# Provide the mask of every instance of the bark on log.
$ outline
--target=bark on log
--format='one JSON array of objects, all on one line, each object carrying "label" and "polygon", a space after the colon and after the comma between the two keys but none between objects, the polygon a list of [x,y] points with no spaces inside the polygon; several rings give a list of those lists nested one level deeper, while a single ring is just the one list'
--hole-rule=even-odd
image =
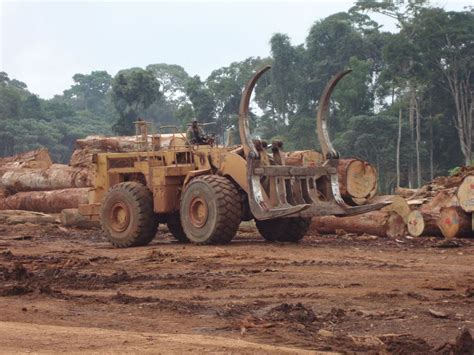
[{"label": "bark on log", "polygon": [[474,175],[469,175],[465,177],[457,190],[456,195],[459,202],[461,208],[466,212],[474,212]]},{"label": "bark on log", "polygon": [[[117,136],[113,137],[97,136],[89,136],[85,138],[76,140],[76,144],[79,149],[87,149],[95,153],[102,152],[133,152],[145,149],[144,144],[137,142],[142,139],[135,136]],[[155,150],[162,148],[167,148],[171,146],[185,146],[186,142],[186,133],[166,133],[168,134],[148,135],[148,143],[154,142]]]},{"label": "bark on log", "polygon": [[90,169],[93,165],[93,155],[98,152],[88,148],[84,148],[86,149],[76,149],[73,153],[70,160],[69,165],[76,168],[86,168]]},{"label": "bark on log", "polygon": [[88,136],[87,138],[81,139],[76,140],[76,144],[79,148],[83,149],[87,148],[99,151],[106,152],[122,152],[137,151],[137,136],[120,136],[116,137],[94,136]]},{"label": "bark on log", "polygon": [[41,191],[56,190],[70,188],[76,188],[89,187],[93,186],[93,174],[91,170],[83,168],[74,168],[63,165],[55,164],[49,169],[17,169],[6,172],[1,179],[1,185],[10,190],[19,192],[24,191]]},{"label": "bark on log", "polygon": [[445,238],[449,239],[461,237],[473,237],[474,235],[472,228],[472,216],[464,211],[460,207],[456,206],[442,208],[438,219],[437,224],[442,233]]},{"label": "bark on log", "polygon": [[7,189],[1,186],[0,187],[0,199],[3,198],[4,198],[8,197],[10,193],[9,192]]},{"label": "bark on log", "polygon": [[298,166],[320,166],[324,161],[322,154],[318,152],[309,150],[305,150],[301,151],[296,151],[290,152],[286,155],[285,160],[285,165]]},{"label": "bark on log", "polygon": [[448,207],[455,206],[459,205],[457,197],[453,195],[452,191],[448,190],[441,190],[439,193],[426,203],[422,205],[419,209],[422,213],[440,213],[440,210],[444,207]]},{"label": "bark on log", "polygon": [[56,222],[56,218],[51,215],[37,212],[17,210],[2,210],[0,213],[0,223],[9,225],[14,224],[32,223],[35,224],[48,224]]},{"label": "bark on log", "polygon": [[349,203],[359,205],[364,204],[376,194],[377,188],[377,175],[375,170],[369,163],[356,159],[340,159],[337,167],[338,173],[339,183],[341,194]]},{"label": "bark on log", "polygon": [[415,237],[422,236],[442,236],[441,232],[437,224],[439,217],[439,212],[423,212],[420,210],[415,210],[410,213],[408,217],[408,221],[407,225],[408,231],[410,235]]},{"label": "bark on log", "polygon": [[0,167],[7,169],[22,168],[32,168],[47,169],[52,165],[52,161],[48,149],[44,148],[40,148],[32,151],[23,152],[11,157],[6,157],[0,158]]},{"label": "bark on log", "polygon": [[84,216],[79,213],[78,209],[65,209],[61,211],[61,212],[59,217],[61,224],[67,227],[73,227],[77,228],[88,229],[100,227],[100,222],[96,221],[92,221],[88,218]]},{"label": "bark on log", "polygon": [[88,204],[88,198],[89,188],[77,188],[73,189],[68,189],[48,191],[20,192],[0,200],[0,210],[23,210],[47,213],[60,213],[63,209],[72,208],[78,208],[79,204]]},{"label": "bark on log", "polygon": [[391,201],[393,202],[390,206],[391,210],[395,212],[402,217],[405,222],[406,224],[408,220],[408,215],[410,214],[411,210],[407,202],[403,197],[399,196],[394,196]]},{"label": "bark on log", "polygon": [[325,216],[313,218],[310,229],[318,232],[322,234],[336,234],[336,231],[342,230],[348,233],[363,234],[368,234],[392,238],[404,236],[406,233],[406,226],[401,216],[393,212],[372,211],[368,213],[356,216],[345,217]]},{"label": "bark on log", "polygon": [[419,189],[414,189],[408,188],[399,187],[395,188],[395,194],[407,199],[408,199],[416,195],[419,191]]}]

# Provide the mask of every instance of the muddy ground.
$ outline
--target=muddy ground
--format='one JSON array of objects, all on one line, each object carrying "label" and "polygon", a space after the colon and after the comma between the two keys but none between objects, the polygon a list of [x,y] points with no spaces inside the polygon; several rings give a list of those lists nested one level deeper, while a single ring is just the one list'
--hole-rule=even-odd
[{"label": "muddy ground", "polygon": [[266,243],[257,233],[240,233],[228,246],[196,246],[175,243],[169,234],[163,232],[147,247],[114,250],[103,238],[99,230],[88,231],[63,228],[55,225],[0,225],[0,352],[118,351],[163,353],[193,351],[260,353],[318,351],[392,353],[448,353],[455,348],[451,344],[464,328],[474,329],[474,240],[464,240],[447,245],[434,238],[391,240],[369,236],[327,236],[309,235],[299,245]]}]

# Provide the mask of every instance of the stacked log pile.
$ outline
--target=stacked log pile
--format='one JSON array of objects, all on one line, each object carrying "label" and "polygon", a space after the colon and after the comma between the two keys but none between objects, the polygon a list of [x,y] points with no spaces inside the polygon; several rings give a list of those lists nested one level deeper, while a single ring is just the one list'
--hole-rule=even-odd
[{"label": "stacked log pile", "polygon": [[364,233],[387,237],[400,237],[408,234],[415,237],[422,236],[440,236],[448,239],[459,237],[474,237],[473,226],[474,198],[474,167],[463,167],[457,174],[447,177],[439,177],[419,189],[410,189],[400,188],[396,190],[397,196],[378,196],[368,202],[376,202],[389,201],[393,203],[381,210],[354,217],[315,217],[312,222],[311,229],[323,234],[337,234],[343,231],[347,233],[364,234]]},{"label": "stacked log pile", "polygon": [[441,235],[448,239],[459,237],[473,237],[474,187],[474,167],[463,167],[457,174],[447,177],[438,177],[428,184],[419,189],[412,192],[411,196],[408,196],[408,201],[418,199],[424,202],[414,211],[410,212],[408,219],[408,229],[410,234],[414,236],[431,235]]},{"label": "stacked log pile", "polygon": [[[117,136],[113,137],[99,136],[90,136],[76,141],[76,149],[73,153],[69,162],[69,166],[77,168],[91,168],[93,163],[93,155],[99,153],[107,152],[120,153],[135,152],[141,149],[140,145],[143,144],[137,141],[137,136]],[[156,149],[167,147],[173,144],[183,145],[183,136],[182,132],[177,134],[160,134],[159,139],[150,135],[148,137],[149,142],[153,141]]]},{"label": "stacked log pile", "polygon": [[53,164],[47,149],[42,148],[37,150],[19,154],[12,157],[0,158],[0,210],[25,210],[46,213],[58,213],[67,208],[77,208],[79,204],[88,203],[88,193],[93,184],[93,173],[91,169],[82,167],[75,167],[59,164]]}]

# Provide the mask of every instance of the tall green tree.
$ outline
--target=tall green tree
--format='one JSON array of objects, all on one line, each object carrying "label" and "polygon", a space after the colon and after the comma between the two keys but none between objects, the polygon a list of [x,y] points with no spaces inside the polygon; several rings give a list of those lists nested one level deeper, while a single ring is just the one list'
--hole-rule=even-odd
[{"label": "tall green tree", "polygon": [[118,134],[125,135],[134,133],[134,123],[138,118],[140,110],[148,108],[154,102],[160,98],[161,94],[160,90],[160,85],[153,72],[139,68],[134,68],[119,71],[113,80],[112,89],[112,97],[114,105],[120,117],[113,127],[114,131]]},{"label": "tall green tree", "polygon": [[450,95],[455,109],[454,122],[466,166],[472,163],[473,139],[474,93],[474,12],[447,12],[442,9],[428,8],[422,10],[414,20],[412,24],[414,35],[414,41],[420,50],[424,66],[433,72],[432,80],[442,80],[447,84],[446,88]]},{"label": "tall green tree", "polygon": [[186,88],[186,92],[193,107],[195,118],[204,123],[210,122],[214,121],[215,117],[215,103],[211,93],[207,86],[201,80],[199,76],[193,76],[187,83]]},{"label": "tall green tree", "polygon": [[64,97],[74,100],[77,108],[96,113],[103,113],[104,101],[111,87],[112,81],[112,77],[105,71],[93,71],[89,74],[82,74],[78,73],[73,76],[74,83],[70,89],[64,91]]}]

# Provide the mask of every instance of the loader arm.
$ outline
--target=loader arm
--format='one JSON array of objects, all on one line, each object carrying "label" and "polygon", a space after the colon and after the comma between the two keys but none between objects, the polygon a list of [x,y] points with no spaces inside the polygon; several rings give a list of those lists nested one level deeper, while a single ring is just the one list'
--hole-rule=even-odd
[{"label": "loader arm", "polygon": [[[265,66],[254,74],[248,82],[242,94],[239,110],[239,131],[247,166],[248,197],[250,209],[254,217],[258,220],[264,220],[282,217],[309,217],[321,215],[336,215],[340,216],[360,214],[379,209],[387,205],[387,203],[374,204],[354,207],[348,206],[343,199],[340,192],[337,170],[339,154],[333,147],[329,137],[327,126],[328,112],[331,94],[339,81],[352,70],[345,70],[335,75],[327,84],[320,99],[317,114],[317,128],[316,133],[326,160],[321,166],[286,166],[280,159],[276,159],[270,164],[260,143],[257,147],[251,136],[249,118],[249,107],[251,95],[258,80],[271,66]],[[279,146],[272,147],[274,156],[280,157]]]},{"label": "loader arm", "polygon": [[[299,204],[295,206],[291,206],[283,201],[279,206],[271,207],[268,197],[261,184],[260,176],[254,174],[254,168],[260,167],[260,154],[255,145],[251,136],[249,118],[249,106],[252,93],[256,83],[263,74],[272,67],[267,65],[255,73],[248,82],[242,94],[239,110],[239,130],[241,142],[244,150],[244,156],[247,162],[247,177],[249,201],[250,209],[255,218],[262,220],[281,217],[299,212],[309,207],[311,204]],[[285,193],[281,189],[281,184],[274,183],[276,190],[276,194],[280,196]]]}]

